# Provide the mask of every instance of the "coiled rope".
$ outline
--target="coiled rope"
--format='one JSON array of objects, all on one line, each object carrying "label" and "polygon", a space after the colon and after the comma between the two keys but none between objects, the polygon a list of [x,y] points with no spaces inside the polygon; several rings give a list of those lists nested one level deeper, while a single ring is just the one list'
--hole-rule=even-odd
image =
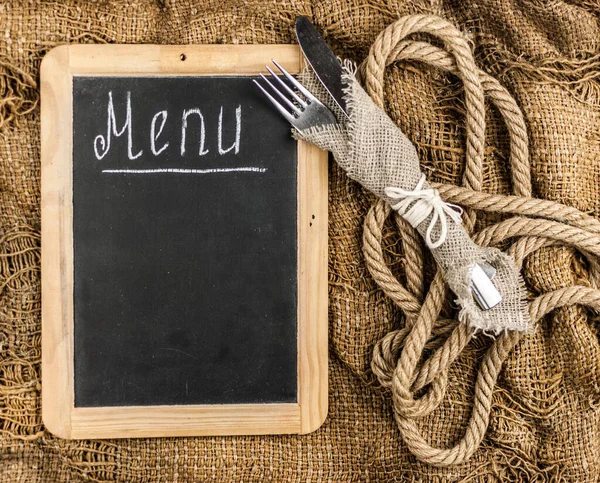
[{"label": "coiled rope", "polygon": [[[489,247],[510,240],[509,253],[519,268],[527,256],[543,247],[563,245],[579,250],[588,260],[591,287],[571,286],[540,295],[528,305],[534,323],[556,308],[578,304],[600,310],[600,265],[597,258],[600,254],[600,221],[573,208],[532,197],[527,132],[523,116],[514,99],[495,79],[477,68],[468,41],[453,25],[438,17],[426,15],[414,15],[402,18],[384,30],[377,38],[359,72],[368,93],[379,107],[384,108],[384,71],[389,64],[405,60],[420,61],[458,76],[464,84],[466,112],[467,147],[463,187],[432,183],[446,202],[457,204],[465,208],[465,228],[473,231],[476,211],[502,213],[514,216],[473,234],[476,243]],[[381,243],[384,222],[393,210],[381,199],[371,207],[364,224],[363,251],[369,271],[379,286],[406,315],[405,327],[390,332],[377,343],[374,349],[371,367],[381,385],[391,391],[395,419],[406,444],[419,460],[438,466],[448,466],[466,462],[479,447],[488,427],[493,391],[504,361],[523,335],[517,332],[505,332],[496,338],[483,358],[476,380],[472,413],[462,439],[452,448],[436,448],[430,445],[417,426],[417,420],[432,413],[443,399],[447,385],[448,369],[475,334],[466,324],[439,317],[448,293],[439,269],[426,292],[424,280],[424,257],[418,233],[396,213],[395,220],[405,256],[406,286],[400,282],[385,263]],[[485,94],[489,97],[504,119],[510,138],[510,162],[513,196],[495,195],[481,192],[485,141]],[[443,40],[444,49],[422,41],[412,41],[405,38],[413,33],[426,33]],[[426,358],[423,350],[438,347]]]}]

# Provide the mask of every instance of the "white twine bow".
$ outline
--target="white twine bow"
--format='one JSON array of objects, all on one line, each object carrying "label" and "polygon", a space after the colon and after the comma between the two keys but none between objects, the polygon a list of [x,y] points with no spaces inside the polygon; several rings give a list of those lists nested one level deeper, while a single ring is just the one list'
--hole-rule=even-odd
[{"label": "white twine bow", "polygon": [[[401,200],[397,203],[391,206],[395,210],[415,228],[426,219],[433,212],[432,218],[426,232],[425,240],[429,248],[433,249],[437,248],[443,244],[447,235],[447,215],[453,221],[458,224],[462,223],[461,217],[463,210],[460,206],[453,204],[444,202],[441,198],[438,191],[433,188],[422,189],[427,178],[423,174],[413,190],[406,190],[399,188],[393,188],[389,187],[385,189],[386,196],[395,200]],[[438,239],[434,242],[431,236],[433,229],[438,221],[440,225],[440,233]]]}]

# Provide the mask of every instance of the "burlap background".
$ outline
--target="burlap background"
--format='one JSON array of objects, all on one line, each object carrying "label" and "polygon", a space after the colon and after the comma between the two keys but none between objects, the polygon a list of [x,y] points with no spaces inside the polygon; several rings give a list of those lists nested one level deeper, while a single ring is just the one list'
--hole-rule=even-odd
[{"label": "burlap background", "polygon": [[[163,439],[65,442],[43,431],[40,415],[40,310],[39,231],[40,222],[38,73],[41,57],[53,46],[68,42],[176,43],[285,43],[293,41],[293,19],[298,13],[310,16],[339,54],[361,61],[379,32],[399,16],[419,12],[441,15],[471,34],[479,65],[509,88],[524,111],[531,137],[531,159],[535,196],[559,201],[600,216],[600,6],[589,0],[543,2],[539,0],[387,0],[353,1],[253,0],[165,1],[22,1],[0,2],[0,480],[5,482],[176,481],[543,481],[547,480],[596,481],[600,478],[600,323],[591,313],[576,307],[558,310],[544,320],[537,333],[523,340],[508,359],[496,391],[490,427],[482,448],[463,466],[441,469],[418,463],[402,444],[384,393],[373,385],[369,364],[374,343],[403,318],[370,279],[361,251],[362,222],[372,199],[332,165],[330,175],[330,416],[322,428],[309,436]],[[416,63],[390,67],[386,84],[387,110],[416,146],[430,180],[459,183],[464,159],[463,103],[458,81]],[[487,338],[476,338],[452,367],[445,401],[422,425],[434,445],[449,445],[459,438],[468,419],[477,362],[489,344]],[[547,248],[530,255],[523,275],[534,294],[576,283],[587,284],[584,264],[570,248]],[[484,191],[507,193],[507,136],[496,112],[489,112]],[[402,276],[402,255],[390,223],[384,246],[395,271]]]}]

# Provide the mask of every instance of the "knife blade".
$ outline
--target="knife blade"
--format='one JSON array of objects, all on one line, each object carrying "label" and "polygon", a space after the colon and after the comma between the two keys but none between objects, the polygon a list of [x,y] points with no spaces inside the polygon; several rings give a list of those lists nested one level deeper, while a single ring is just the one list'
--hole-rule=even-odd
[{"label": "knife blade", "polygon": [[298,42],[307,61],[315,73],[317,77],[335,102],[346,116],[348,116],[346,103],[343,96],[342,69],[340,63],[335,55],[311,22],[306,16],[297,16],[295,24],[295,29]]}]

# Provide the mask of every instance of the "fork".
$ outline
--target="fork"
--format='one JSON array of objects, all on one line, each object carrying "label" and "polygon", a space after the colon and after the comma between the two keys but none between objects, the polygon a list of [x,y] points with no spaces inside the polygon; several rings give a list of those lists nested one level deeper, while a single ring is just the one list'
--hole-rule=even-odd
[{"label": "fork", "polygon": [[295,128],[300,131],[315,126],[338,123],[333,113],[314,96],[296,79],[289,73],[278,63],[273,59],[271,59],[273,63],[292,85],[296,89],[297,93],[291,88],[267,65],[266,68],[276,83],[272,83],[266,76],[261,73],[261,77],[282,102],[279,101],[274,97],[255,79],[253,81],[281,114]]}]

